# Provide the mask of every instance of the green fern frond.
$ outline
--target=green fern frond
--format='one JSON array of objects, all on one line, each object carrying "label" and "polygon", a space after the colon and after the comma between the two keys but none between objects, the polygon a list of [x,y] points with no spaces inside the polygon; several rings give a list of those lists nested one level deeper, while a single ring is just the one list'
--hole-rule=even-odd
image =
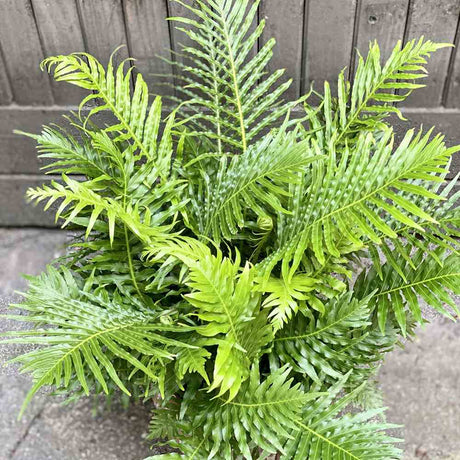
[{"label": "green fern frond", "polygon": [[82,292],[76,281],[68,270],[57,271],[50,266],[47,273],[30,280],[30,287],[25,296],[25,300],[19,307],[29,312],[28,316],[7,315],[8,318],[40,325],[45,324],[52,328],[40,328],[24,331],[14,331],[2,334],[3,337],[15,336],[2,342],[41,345],[37,349],[11,360],[22,364],[22,370],[31,373],[34,379],[34,383],[25,400],[21,411],[21,415],[35,393],[46,384],[64,388],[68,387],[71,379],[76,378],[88,395],[89,389],[85,374],[91,373],[107,393],[109,389],[102,373],[102,369],[122,391],[130,394],[103,350],[106,349],[153,379],[157,377],[139,360],[139,355],[168,359],[174,359],[168,347],[178,347],[194,348],[190,345],[170,338],[164,333],[169,331],[184,332],[190,329],[164,325],[160,322],[158,313],[137,310],[119,302],[116,298],[105,300],[101,297]]},{"label": "green fern frond", "polygon": [[[166,225],[156,227],[150,226],[153,222],[151,218],[152,214],[150,210],[141,217],[138,208],[123,208],[119,201],[99,195],[100,182],[109,179],[103,176],[93,181],[80,182],[63,174],[64,184],[54,181],[47,185],[28,190],[27,197],[37,202],[46,201],[45,211],[55,202],[60,202],[59,208],[55,211],[56,220],[62,216],[68,206],[72,209],[65,216],[63,228],[71,222],[80,222],[75,218],[87,216],[86,225],[86,235],[88,236],[96,223],[104,216],[107,222],[110,241],[113,242],[117,220],[124,224],[137,236],[147,244],[154,238],[165,234],[171,227]],[[165,188],[171,190],[170,185]],[[169,211],[168,215],[174,214]]]},{"label": "green fern frond", "polygon": [[[298,182],[298,173],[303,170],[311,163],[320,159],[321,155],[314,154],[309,147],[308,140],[299,142],[297,132],[285,133],[284,127],[274,136],[268,135],[261,141],[250,146],[244,155],[233,157],[229,163],[226,158],[222,158],[218,172],[214,177],[206,177],[206,190],[203,203],[198,208],[201,215],[195,216],[200,222],[199,231],[219,242],[221,238],[230,239],[246,224],[246,215],[250,213],[258,217],[264,218],[275,212],[287,212],[283,207],[283,202],[289,194],[288,185]],[[196,200],[197,194],[192,199]]]},{"label": "green fern frond", "polygon": [[[270,294],[263,300],[263,307],[272,309],[269,316],[274,326],[275,331],[282,328],[292,317],[292,315],[297,313],[300,306],[305,305],[305,301],[309,300],[311,296],[307,294],[314,291],[318,280],[312,278],[305,274],[298,274],[289,279],[284,278],[280,279],[272,277],[260,287],[262,293]],[[322,303],[312,303],[312,307],[318,309],[324,314],[324,309]]]},{"label": "green fern frond", "polygon": [[[223,458],[233,458],[235,454],[239,453],[245,458],[253,458],[252,453],[254,442],[265,450],[272,453],[284,450],[280,439],[291,437],[291,431],[299,429],[298,424],[301,420],[302,409],[306,403],[319,397],[321,393],[310,392],[304,393],[300,388],[300,383],[294,384],[293,379],[289,377],[290,369],[284,367],[274,372],[262,380],[257,366],[253,366],[248,380],[236,398],[229,402],[216,399],[211,403],[202,400],[195,403],[192,417],[189,422],[191,427],[197,432],[201,432],[203,439],[210,440],[206,458],[213,458],[217,455]],[[185,453],[191,451],[193,446],[188,445],[188,438],[184,436],[181,443],[176,445]],[[161,456],[158,458],[169,458]]]},{"label": "green fern frond", "polygon": [[449,291],[455,294],[460,294],[460,261],[457,254],[450,254],[442,247],[435,251],[441,264],[434,258],[426,255],[428,251],[424,248],[412,250],[412,246],[408,245],[403,252],[396,248],[392,250],[388,247],[385,253],[387,260],[382,266],[370,268],[369,272],[363,271],[356,282],[355,289],[360,295],[367,295],[370,291],[377,290],[370,304],[375,309],[381,330],[385,330],[390,314],[394,316],[403,334],[406,334],[406,317],[408,310],[419,323],[423,323],[421,306],[419,298],[425,300],[427,304],[442,314],[453,319],[445,305],[449,305],[456,314],[460,313]]},{"label": "green fern frond", "polygon": [[195,309],[193,313],[203,324],[195,329],[198,333],[206,337],[214,337],[214,344],[218,345],[214,368],[214,380],[208,391],[220,388],[219,397],[228,391],[230,401],[236,396],[243,382],[248,378],[251,361],[247,351],[243,346],[242,341],[247,333],[247,323],[253,320],[260,304],[260,295],[254,292],[254,285],[253,274],[247,265],[243,269],[240,265],[240,256],[237,252],[234,260],[224,257],[221,251],[217,249],[214,256],[208,247],[196,240],[184,239],[168,245],[162,246],[156,245],[157,257],[167,254],[180,259],[189,269],[188,277],[185,283],[192,291],[184,296]]},{"label": "green fern frond", "polygon": [[218,142],[217,151],[221,153],[230,150],[245,152],[261,131],[271,127],[299,102],[297,101],[286,103],[280,98],[289,87],[291,80],[278,84],[284,72],[280,70],[275,72],[268,78],[260,80],[273,53],[274,39],[270,40],[252,57],[252,52],[265,26],[265,20],[261,21],[254,31],[249,30],[256,16],[260,0],[242,0],[237,3],[224,0],[197,0],[194,6],[179,0],[174,0],[192,13],[193,18],[175,17],[169,18],[188,28],[179,27],[194,43],[194,47],[185,47],[183,51],[190,64],[178,64],[185,75],[186,100],[184,106],[196,111],[190,118],[191,123],[197,127],[196,134]]},{"label": "green fern frond", "polygon": [[[19,314],[7,317],[32,324],[30,329],[3,333],[4,342],[31,344],[38,347],[15,359],[35,379],[22,411],[39,389],[48,384],[72,401],[88,394],[113,396],[123,391],[125,399],[156,403],[150,438],[163,437],[176,452],[153,459],[260,459],[277,458],[309,460],[396,459],[402,454],[385,430],[394,426],[370,421],[384,412],[378,408],[360,413],[346,410],[350,402],[379,403],[371,384],[382,358],[405,335],[414,335],[416,322],[423,323],[420,298],[450,318],[449,306],[458,314],[452,295],[460,293],[458,193],[451,196],[457,177],[443,190],[453,157],[460,147],[446,147],[443,136],[410,130],[396,147],[387,116],[401,114],[395,104],[405,99],[425,74],[426,57],[446,45],[422,40],[397,45],[386,63],[381,64],[378,44],[372,43],[366,58],[359,56],[354,82],[347,82],[342,71],[335,98],[327,82],[318,108],[305,104],[305,116],[296,118],[290,110],[310,96],[286,103],[281,98],[291,82],[282,83],[283,71],[266,74],[275,40],[258,48],[265,21],[252,28],[261,0],[177,0],[189,17],[173,19],[193,43],[182,50],[175,76],[178,107],[163,119],[161,97],[150,101],[146,83],[127,60],[115,69],[111,58],[106,68],[86,52],[52,57],[41,63],[55,78],[89,90],[77,113],[67,120],[68,128],[45,127],[40,134],[25,134],[35,140],[46,170],[63,178],[27,192],[30,200],[57,206],[56,217],[78,232],[56,268],[31,281]],[[372,265],[353,282],[358,267],[369,257]]]},{"label": "green fern frond", "polygon": [[[165,180],[168,176],[171,152],[157,144],[157,140],[161,116],[161,99],[157,98],[149,109],[149,93],[148,88],[142,76],[137,74],[133,92],[131,92],[132,66],[125,72],[124,68],[127,61],[122,62],[118,68],[114,69],[111,58],[106,70],[94,57],[86,53],[74,53],[74,54],[49,57],[42,62],[42,68],[52,72],[55,81],[64,81],[89,90],[90,94],[80,103],[80,112],[90,100],[99,100],[103,102],[90,110],[87,119],[100,112],[108,109],[116,118],[118,123],[104,129],[106,133],[116,133],[115,142],[129,141],[140,157],[145,158],[149,161],[155,163],[158,176]],[[170,119],[170,126],[173,122],[173,115]]]},{"label": "green fern frond", "polygon": [[426,221],[437,222],[430,215],[398,194],[398,190],[405,187],[406,179],[421,178],[427,181],[443,181],[436,174],[440,172],[447,172],[444,168],[452,154],[458,151],[458,147],[446,148],[441,137],[437,136],[430,140],[430,131],[422,137],[421,132],[415,136],[411,130],[393,153],[392,131],[387,130],[383,138],[378,141],[369,133],[361,136],[356,146],[356,150],[353,155],[348,148],[344,150],[339,166],[317,162],[313,164],[311,183],[292,218],[288,216],[278,235],[277,250],[258,265],[267,275],[281,258],[293,260],[293,270],[297,268],[307,248],[311,248],[319,262],[324,264],[326,255],[340,256],[335,244],[339,231],[351,243],[361,244],[368,239],[380,245],[382,235],[395,239],[398,234],[384,221],[385,214],[406,225],[424,231],[414,218],[419,217]]},{"label": "green fern frond", "polygon": [[386,130],[386,124],[382,121],[391,114],[395,114],[400,118],[405,120],[400,110],[395,104],[404,101],[414,90],[426,86],[415,82],[427,76],[425,65],[430,55],[438,50],[453,45],[445,43],[434,43],[422,37],[418,40],[411,40],[403,46],[401,40],[397,43],[387,61],[382,65],[379,45],[375,41],[370,43],[368,54],[364,59],[358,52],[358,62],[356,72],[352,83],[346,82],[343,71],[339,76],[337,97],[333,99],[328,82],[324,86],[324,96],[318,111],[311,107],[305,106],[315,138],[322,149],[328,150],[331,145],[344,147],[346,143],[355,142],[360,132],[367,130],[371,132]]},{"label": "green fern frond", "polygon": [[394,425],[369,421],[382,413],[384,409],[379,409],[353,414],[348,413],[340,416],[339,413],[348,406],[360,388],[338,400],[334,401],[343,387],[346,380],[345,378],[331,388],[327,395],[306,406],[303,412],[302,422],[297,423],[301,431],[293,433],[293,439],[289,439],[284,446],[285,454],[280,457],[287,460],[337,460],[341,459],[360,460],[386,459],[391,460],[402,458],[402,451],[394,446],[394,443],[401,441],[386,434],[385,430],[398,427]]},{"label": "green fern frond", "polygon": [[361,379],[368,375],[381,359],[384,353],[392,349],[396,340],[388,330],[387,335],[381,334],[371,328],[369,304],[372,296],[358,301],[351,292],[329,302],[325,306],[325,312],[317,318],[312,314],[299,314],[276,334],[273,345],[272,359],[281,363],[290,365],[296,372],[307,376],[315,382],[322,385],[324,381],[334,382],[341,378],[352,369],[357,373],[351,376]]}]

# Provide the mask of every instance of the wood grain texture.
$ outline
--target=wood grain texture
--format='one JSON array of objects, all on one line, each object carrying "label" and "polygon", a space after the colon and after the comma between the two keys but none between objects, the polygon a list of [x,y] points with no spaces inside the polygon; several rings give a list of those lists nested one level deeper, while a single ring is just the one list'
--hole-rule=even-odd
[{"label": "wood grain texture", "polygon": [[[45,56],[52,56],[62,54],[85,51],[85,47],[76,4],[74,0],[60,0],[58,3],[54,0],[32,0],[32,4],[34,9],[37,25],[42,41]],[[56,104],[63,105],[77,103],[88,93],[75,86],[64,83],[56,82],[51,80],[52,90]]]},{"label": "wood grain texture", "polygon": [[[189,46],[193,46],[194,42],[183,32],[177,28],[186,28],[186,25],[174,20],[170,20],[168,23],[170,31],[171,43],[171,48],[173,51],[173,57],[175,61],[184,63],[184,58],[182,54],[182,48]],[[195,15],[186,7],[172,0],[167,0],[167,10],[169,17],[182,17],[191,19],[195,19]],[[193,0],[189,0],[187,4],[194,5]]]},{"label": "wood grain texture", "polygon": [[448,87],[445,88],[444,101],[445,106],[451,108],[460,108],[460,53],[458,49],[460,42],[460,19],[457,27],[456,44],[455,42],[456,49],[453,50],[453,59],[451,63],[450,73],[447,78]]},{"label": "wood grain texture", "polygon": [[292,85],[286,94],[289,99],[294,99],[300,96],[301,88],[301,74],[303,43],[304,20],[305,2],[308,0],[286,0],[281,6],[279,0],[264,0],[260,6],[260,18],[266,20],[266,26],[262,38],[262,42],[265,43],[273,36],[276,40],[276,44],[273,50],[273,57],[269,65],[269,71],[272,72],[278,69],[282,68],[286,69],[286,76],[293,79]]},{"label": "wood grain texture", "polygon": [[12,101],[12,93],[7,72],[4,62],[3,58],[3,54],[0,47],[0,106],[10,104]]},{"label": "wood grain texture", "polygon": [[[135,66],[145,79],[151,92],[162,95],[169,95],[173,94],[173,89],[165,84],[173,84],[173,70],[171,65],[163,59],[171,60],[171,47],[168,23],[166,19],[168,15],[166,0],[125,0],[124,4],[126,25],[132,56],[136,59]],[[161,77],[157,74],[170,75],[167,77]]]},{"label": "wood grain texture", "polygon": [[10,83],[14,101],[20,104],[36,104],[49,105],[53,103],[50,81],[46,73],[41,72],[39,65],[44,58],[32,8],[29,0],[1,0],[0,5],[0,41],[5,61],[5,65],[11,78]]},{"label": "wood grain texture", "polygon": [[356,0],[340,0],[340,8],[336,0],[310,0],[307,18],[308,24],[306,38],[307,56],[304,70],[306,78],[305,85],[305,91],[314,81],[314,88],[319,92],[323,92],[323,85],[325,80],[329,81],[332,92],[336,95],[337,87],[337,76],[342,69],[349,66],[353,45],[354,22],[356,7]]},{"label": "wood grain texture", "polygon": [[389,57],[398,40],[403,40],[406,22],[409,0],[362,0],[358,22],[357,42],[356,46],[362,55],[366,54],[368,50],[370,42],[375,40],[378,42],[381,52],[382,60]]},{"label": "wood grain texture", "polygon": [[87,51],[98,59],[104,66],[108,62],[111,54],[117,47],[122,46],[117,52],[114,58],[115,65],[128,57],[129,53],[125,31],[124,16],[122,5],[122,0],[76,0],[81,15],[83,33],[86,40]]},{"label": "wood grain texture", "polygon": [[[6,174],[38,174],[40,171],[40,167],[44,166],[45,162],[37,159],[36,144],[35,140],[21,135],[13,134],[13,130],[18,129],[26,132],[35,133],[40,133],[42,129],[42,125],[49,125],[54,123],[64,127],[69,132],[77,138],[81,135],[76,129],[71,127],[63,116],[69,114],[69,108],[64,107],[54,106],[49,108],[17,107],[0,106],[0,176]],[[93,122],[101,126],[108,124],[112,124],[116,121],[108,112],[104,111],[95,114],[92,118]],[[85,109],[82,114],[87,114],[89,109]]]},{"label": "wood grain texture", "polygon": [[35,205],[26,202],[25,194],[29,187],[36,187],[50,182],[50,176],[36,176],[16,175],[14,176],[0,176],[0,226],[8,226],[15,227],[28,226],[55,227],[59,225],[54,222],[54,218],[53,211],[43,212],[43,205],[33,206]]},{"label": "wood grain texture", "polygon": [[[408,39],[417,38],[424,36],[429,39],[438,42],[444,42],[453,43],[457,26],[458,18],[460,11],[460,0],[413,0],[411,12],[409,19]],[[444,86],[446,79],[452,48],[446,48],[438,51],[432,55],[427,67],[430,76],[424,80],[426,87],[415,92],[408,98],[404,105],[414,107],[435,107],[441,104]]]}]

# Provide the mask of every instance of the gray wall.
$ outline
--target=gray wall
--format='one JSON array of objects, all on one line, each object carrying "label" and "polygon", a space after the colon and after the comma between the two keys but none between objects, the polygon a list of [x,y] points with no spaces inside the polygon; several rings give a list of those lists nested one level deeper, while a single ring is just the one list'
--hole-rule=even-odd
[{"label": "gray wall", "polygon": [[[171,58],[170,49],[180,50],[179,44],[186,42],[186,38],[165,21],[165,17],[183,13],[184,7],[166,0],[0,0],[0,226],[54,226],[52,218],[43,214],[41,209],[26,205],[23,196],[27,187],[43,182],[32,141],[11,134],[14,128],[38,133],[41,124],[57,121],[66,110],[80,101],[82,93],[79,89],[53,82],[39,68],[39,63],[45,56],[86,50],[105,62],[116,47],[125,44],[118,56],[122,58],[129,55],[137,59],[136,66],[144,75],[153,91],[168,94],[168,89],[159,85],[154,73],[172,73],[172,68],[157,56]],[[259,45],[273,35],[279,42],[270,68],[286,68],[288,76],[295,79],[289,95],[292,99],[304,92],[313,80],[320,89],[324,80],[334,81],[341,68],[347,67],[349,75],[353,75],[355,64],[355,47],[365,53],[370,40],[377,39],[386,57],[398,39],[405,41],[423,35],[435,41],[458,43],[460,0],[262,0],[258,17],[267,19],[267,27]],[[446,133],[448,143],[460,142],[460,55],[456,48],[440,50],[429,63],[430,77],[426,80],[427,87],[413,94],[403,107],[411,125],[435,126]]]}]

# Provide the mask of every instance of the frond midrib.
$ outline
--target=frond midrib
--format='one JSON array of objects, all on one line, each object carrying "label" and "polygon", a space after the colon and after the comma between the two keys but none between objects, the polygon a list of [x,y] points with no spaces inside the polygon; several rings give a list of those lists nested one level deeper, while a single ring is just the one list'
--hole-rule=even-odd
[{"label": "frond midrib", "polygon": [[226,404],[231,405],[242,407],[251,408],[269,406],[281,405],[287,403],[297,401],[301,401],[305,400],[306,396],[302,395],[294,398],[291,398],[266,402],[256,403],[240,403],[232,401],[225,401]]},{"label": "frond midrib", "polygon": [[228,29],[228,25],[225,18],[223,13],[221,4],[219,4],[218,9],[222,24],[224,33],[226,46],[229,54],[229,62],[230,62],[234,91],[237,107],[239,118],[241,133],[242,142],[242,146],[243,154],[247,149],[246,133],[244,121],[244,115],[242,109],[242,105],[240,96],[237,76],[234,56]]},{"label": "frond midrib", "polygon": [[275,342],[280,341],[286,341],[302,339],[314,336],[319,334],[332,328],[343,321],[347,319],[355,313],[355,310],[352,310],[346,315],[326,326],[320,329],[318,329],[309,334],[305,334],[297,336],[283,337],[275,338],[274,340]]},{"label": "frond midrib", "polygon": [[428,278],[411,283],[407,283],[407,284],[390,289],[383,291],[376,295],[376,297],[382,296],[397,291],[416,286],[421,284],[425,284],[430,282],[446,278],[460,276],[460,272],[453,272],[455,273],[450,273]]},{"label": "frond midrib", "polygon": [[305,429],[311,433],[313,435],[332,446],[334,448],[339,450],[343,452],[347,455],[350,456],[351,459],[356,460],[363,460],[358,457],[357,457],[349,451],[317,432],[309,427],[303,423],[298,421],[295,422],[302,428]]}]

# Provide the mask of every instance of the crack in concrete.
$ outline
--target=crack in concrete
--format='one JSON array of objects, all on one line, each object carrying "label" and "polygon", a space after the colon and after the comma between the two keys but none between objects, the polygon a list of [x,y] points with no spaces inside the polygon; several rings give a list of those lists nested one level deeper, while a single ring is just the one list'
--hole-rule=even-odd
[{"label": "crack in concrete", "polygon": [[46,407],[42,407],[32,418],[26,427],[23,433],[16,442],[10,451],[8,455],[8,459],[10,460],[14,458],[18,450],[25,440],[29,434],[32,427],[36,422],[38,420],[39,420],[45,408]]}]

